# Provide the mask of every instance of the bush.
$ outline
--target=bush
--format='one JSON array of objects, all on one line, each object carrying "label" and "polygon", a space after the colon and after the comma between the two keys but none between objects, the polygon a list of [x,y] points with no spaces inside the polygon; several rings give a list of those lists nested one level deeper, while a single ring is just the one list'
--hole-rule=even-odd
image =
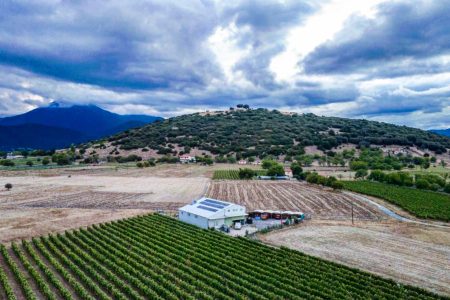
[{"label": "bush", "polygon": [[444,187],[444,192],[449,193],[450,193],[450,183],[448,184]]},{"label": "bush", "polygon": [[7,183],[6,185],[5,183],[5,187],[9,192],[10,188],[11,190],[13,186],[11,183]]},{"label": "bush", "polygon": [[0,165],[7,166],[15,166],[15,164],[12,160],[8,160],[4,159],[6,160],[1,160],[0,163]]},{"label": "bush", "polygon": [[143,168],[144,166],[145,165],[141,162],[137,162],[136,165],[138,168]]},{"label": "bush", "polygon": [[32,163],[34,162],[30,160],[26,162],[26,165],[30,167],[32,167],[34,163]]},{"label": "bush", "polygon": [[269,176],[281,176],[285,175],[284,169],[282,165],[277,163],[275,163],[268,169],[267,174]]},{"label": "bush", "polygon": [[42,160],[42,165],[46,166],[47,165],[50,163],[50,159],[48,157],[44,157]]},{"label": "bush", "polygon": [[416,181],[416,187],[419,189],[429,189],[430,185],[428,181],[424,179],[420,179]]},{"label": "bush", "polygon": [[256,172],[253,170],[249,168],[245,168],[241,169],[240,167],[238,175],[240,179],[252,179],[255,175],[256,177]]},{"label": "bush", "polygon": [[355,174],[355,179],[362,178],[363,178],[368,175],[368,173],[367,169],[357,169],[356,173]]},{"label": "bush", "polygon": [[334,190],[342,190],[344,186],[344,184],[340,181],[334,181],[331,186]]},{"label": "bush", "polygon": [[364,161],[351,161],[350,164],[350,169],[354,171],[361,170],[367,170],[368,168],[368,163]]}]

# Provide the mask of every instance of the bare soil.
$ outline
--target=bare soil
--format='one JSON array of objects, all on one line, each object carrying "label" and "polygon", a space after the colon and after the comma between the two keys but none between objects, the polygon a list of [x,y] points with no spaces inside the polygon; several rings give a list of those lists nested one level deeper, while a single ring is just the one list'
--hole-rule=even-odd
[{"label": "bare soil", "polygon": [[4,186],[6,182],[13,183],[13,188],[9,191],[0,189],[0,242],[4,243],[60,231],[147,213],[158,210],[175,211],[181,206],[200,197],[206,192],[209,180],[205,174],[211,171],[206,167],[198,167],[187,165],[170,165],[170,166],[141,169],[118,169],[101,167],[95,168],[58,169],[32,172],[15,172],[14,177],[9,174],[0,173],[0,186]]},{"label": "bare soil", "polygon": [[332,221],[310,221],[297,227],[289,228],[259,236],[261,240],[272,245],[285,246],[319,257],[361,269],[408,284],[422,287],[438,293],[450,295],[450,228],[438,228],[414,224],[401,223],[393,221],[387,222],[357,222],[353,227],[350,222]]},{"label": "bare soil", "polygon": [[283,210],[301,211],[309,215],[315,219],[322,219],[345,220],[351,219],[352,205],[353,205],[354,218],[359,219],[376,220],[383,219],[385,216],[374,207],[367,204],[350,195],[324,188],[295,181],[233,181],[226,180],[222,181],[211,181],[207,195],[214,198],[238,203],[246,206],[249,211],[260,209]]}]

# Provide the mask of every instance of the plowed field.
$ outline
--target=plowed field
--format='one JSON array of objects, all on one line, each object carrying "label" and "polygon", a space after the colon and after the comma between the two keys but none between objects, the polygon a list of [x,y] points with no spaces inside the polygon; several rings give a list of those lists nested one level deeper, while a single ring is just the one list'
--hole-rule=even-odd
[{"label": "plowed field", "polygon": [[208,192],[209,197],[235,202],[246,206],[249,211],[257,209],[288,210],[301,211],[310,215],[315,218],[334,219],[347,219],[351,217],[352,205],[355,219],[371,220],[380,219],[384,217],[377,209],[349,195],[295,181],[215,181],[211,182]]}]

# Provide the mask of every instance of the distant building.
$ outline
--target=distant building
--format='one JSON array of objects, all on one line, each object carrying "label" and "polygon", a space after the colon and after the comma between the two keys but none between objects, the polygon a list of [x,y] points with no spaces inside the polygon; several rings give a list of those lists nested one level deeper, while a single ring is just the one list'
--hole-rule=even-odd
[{"label": "distant building", "polygon": [[186,155],[181,155],[180,158],[179,157],[181,163],[195,163],[196,161],[195,157],[193,156],[188,155],[184,154]]},{"label": "distant building", "polygon": [[243,206],[219,200],[208,198],[201,198],[201,199],[194,201],[190,204],[184,206],[179,209],[179,220],[205,229],[210,228],[218,228],[224,225],[231,226],[236,222],[244,222],[247,216],[245,207]]},{"label": "distant building", "polygon": [[245,160],[239,160],[238,163],[240,165],[246,165],[247,163],[247,161]]},{"label": "distant building", "polygon": [[285,175],[289,177],[293,177],[293,173],[291,169],[292,168],[287,167],[285,168],[284,169]]},{"label": "distant building", "polygon": [[14,155],[14,153],[8,153],[6,157],[6,159],[12,160],[17,159],[22,159],[25,157],[22,155]]}]

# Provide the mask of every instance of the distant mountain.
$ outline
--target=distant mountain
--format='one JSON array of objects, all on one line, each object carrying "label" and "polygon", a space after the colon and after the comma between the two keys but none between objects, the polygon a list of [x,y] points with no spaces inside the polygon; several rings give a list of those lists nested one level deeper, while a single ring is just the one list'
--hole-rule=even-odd
[{"label": "distant mountain", "polygon": [[[114,134],[127,129],[138,127],[151,123],[162,118],[153,116],[141,115],[121,115],[109,112],[93,105],[81,106],[83,105],[76,105],[68,107],[63,107],[55,103],[47,107],[38,108],[24,114],[0,119],[1,130],[5,137],[14,132],[21,137],[30,137],[33,132],[36,134],[45,128],[49,131],[49,137],[42,136],[40,144],[30,143],[29,145],[24,141],[15,140],[14,136],[9,136],[9,142],[2,140],[0,144],[0,148],[5,149],[15,149],[19,143],[21,147],[32,148],[39,148],[48,149],[58,147],[64,147],[73,143],[78,143],[100,138]],[[63,134],[58,138],[58,132]],[[32,129],[36,126],[36,130]]]},{"label": "distant mountain", "polygon": [[216,155],[233,155],[237,153],[243,157],[275,155],[287,155],[294,156],[304,153],[304,147],[314,145],[320,149],[326,151],[343,144],[349,143],[358,146],[381,145],[391,145],[414,146],[442,153],[450,149],[450,138],[439,135],[419,129],[373,121],[319,116],[312,114],[283,113],[275,110],[259,109],[250,110],[234,110],[218,112],[199,113],[179,116],[167,119],[111,136],[108,140],[116,147],[127,149],[151,148],[156,150],[160,153],[174,153],[174,146],[182,147],[186,151],[191,148],[209,151]]},{"label": "distant mountain", "polygon": [[74,143],[79,143],[86,140],[86,138],[82,133],[68,129],[34,124],[22,124],[24,125],[8,126],[0,126],[0,151],[8,151],[12,149],[26,148],[39,149],[52,149],[73,144]]},{"label": "distant mountain", "polygon": [[431,132],[444,136],[450,137],[450,128],[446,129],[440,129],[430,130]]}]

